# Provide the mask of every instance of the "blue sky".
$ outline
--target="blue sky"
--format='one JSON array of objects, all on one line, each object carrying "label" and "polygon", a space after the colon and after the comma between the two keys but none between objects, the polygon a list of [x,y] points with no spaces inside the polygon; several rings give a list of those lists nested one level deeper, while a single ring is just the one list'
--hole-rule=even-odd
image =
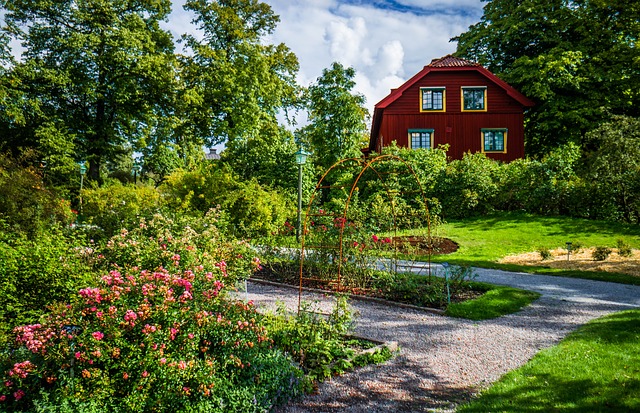
[{"label": "blue sky", "polygon": [[[336,61],[356,69],[356,91],[365,95],[371,114],[375,104],[389,93],[390,89],[398,87],[432,60],[455,51],[456,45],[449,40],[480,20],[483,4],[480,0],[262,0],[270,5],[281,21],[269,42],[284,43],[298,56],[300,67],[298,82],[306,87],[320,76],[323,70]],[[183,11],[179,0],[174,0],[174,11],[167,26],[177,38],[189,25],[190,17]]]}]

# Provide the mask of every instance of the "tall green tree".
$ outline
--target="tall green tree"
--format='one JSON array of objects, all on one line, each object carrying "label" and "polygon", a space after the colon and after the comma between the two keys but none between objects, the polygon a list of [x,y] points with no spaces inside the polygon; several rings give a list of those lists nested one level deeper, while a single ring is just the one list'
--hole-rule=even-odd
[{"label": "tall green tree", "polygon": [[610,121],[603,124],[596,129],[588,133],[586,138],[594,149],[586,155],[587,177],[592,187],[591,196],[599,198],[606,218],[620,219],[631,223],[640,223],[640,119],[623,116],[614,116]]},{"label": "tall green tree", "polygon": [[347,68],[335,61],[330,68],[324,69],[318,80],[307,89],[307,103],[310,123],[304,128],[303,132],[313,153],[313,159],[316,165],[325,170],[340,159],[360,156],[366,140],[368,111],[364,106],[367,100],[363,95],[353,91],[355,84],[355,69],[351,67]]},{"label": "tall green tree", "polygon": [[297,104],[298,87],[295,80],[298,69],[298,59],[284,44],[270,45],[265,38],[274,31],[279,19],[268,4],[255,0],[188,0],[184,8],[196,14],[193,22],[202,34],[202,40],[193,35],[183,36],[188,51],[182,60],[182,75],[186,85],[182,101],[189,102],[183,117],[184,121],[180,126],[185,136],[198,136],[209,146],[225,143],[229,146],[242,146],[246,141],[259,139],[264,130],[273,130],[278,123],[276,115]]},{"label": "tall green tree", "polygon": [[457,55],[477,61],[534,100],[538,104],[526,115],[526,148],[529,153],[542,155],[551,149],[569,142],[584,144],[583,136],[586,132],[595,128],[612,113],[640,117],[640,57],[636,47],[640,32],[640,3],[632,0],[488,0],[481,21],[453,40],[458,40]]},{"label": "tall green tree", "polygon": [[29,104],[23,107],[22,121],[6,125],[2,128],[11,131],[15,146],[20,142],[44,149],[43,140],[54,150],[64,147],[64,151],[52,155],[89,161],[88,178],[99,180],[106,164],[124,153],[130,153],[139,146],[139,141],[152,131],[152,127],[171,103],[171,96],[175,80],[175,60],[173,38],[158,25],[171,11],[171,0],[59,0],[54,2],[47,0],[0,0],[0,4],[6,11],[4,32],[21,41],[25,49],[22,59],[13,67],[12,76]]}]

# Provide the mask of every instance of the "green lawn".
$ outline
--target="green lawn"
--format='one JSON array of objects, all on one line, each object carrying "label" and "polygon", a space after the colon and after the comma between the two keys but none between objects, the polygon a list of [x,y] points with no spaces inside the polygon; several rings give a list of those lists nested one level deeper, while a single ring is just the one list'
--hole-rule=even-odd
[{"label": "green lawn", "polygon": [[623,412],[640,411],[640,309],[618,313],[593,321],[571,334],[555,347],[542,351],[524,366],[507,374],[472,402],[457,409],[458,413],[483,412],[512,412],[517,413],[552,412]]},{"label": "green lawn", "polygon": [[448,316],[468,319],[473,320],[485,320],[499,317],[519,311],[541,296],[538,293],[504,286],[498,286],[480,283],[474,283],[477,285],[485,285],[487,290],[481,297],[474,299],[448,305],[445,314]]},{"label": "green lawn", "polygon": [[498,261],[505,256],[527,252],[536,251],[541,247],[552,249],[566,247],[566,242],[581,243],[583,247],[600,246],[615,247],[617,240],[622,239],[633,248],[640,249],[640,226],[636,225],[579,219],[564,217],[551,217],[517,213],[497,213],[490,215],[470,218],[456,221],[451,220],[434,231],[436,235],[449,238],[457,242],[461,247],[457,252],[444,256],[434,256],[432,261],[439,262],[446,261],[452,263],[479,267],[548,274],[610,281],[640,285],[640,280],[636,277],[600,272],[590,272],[553,269],[544,266],[542,260],[540,266],[533,267],[510,264],[499,264]]}]

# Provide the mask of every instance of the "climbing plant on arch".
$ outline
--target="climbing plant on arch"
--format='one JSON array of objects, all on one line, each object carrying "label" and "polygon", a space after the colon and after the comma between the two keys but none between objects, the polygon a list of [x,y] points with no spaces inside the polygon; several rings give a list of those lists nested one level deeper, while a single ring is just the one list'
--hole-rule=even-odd
[{"label": "climbing plant on arch", "polygon": [[301,249],[299,273],[299,308],[304,285],[328,286],[333,291],[358,292],[376,272],[384,271],[392,275],[398,272],[398,251],[406,246],[397,235],[397,230],[411,228],[415,231],[421,231],[426,242],[429,256],[433,247],[431,230],[432,219],[421,183],[413,168],[407,161],[396,155],[387,154],[368,158],[351,158],[338,161],[326,171],[315,187],[306,210],[301,237]]}]

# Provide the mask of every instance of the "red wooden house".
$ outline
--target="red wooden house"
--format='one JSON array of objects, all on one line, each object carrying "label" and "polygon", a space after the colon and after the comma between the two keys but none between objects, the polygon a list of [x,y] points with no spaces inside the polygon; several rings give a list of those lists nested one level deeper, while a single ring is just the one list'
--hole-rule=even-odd
[{"label": "red wooden house", "polygon": [[368,152],[377,152],[394,141],[401,147],[418,148],[434,148],[442,144],[449,144],[448,156],[459,160],[465,152],[483,152],[493,159],[508,161],[524,157],[524,109],[534,106],[533,102],[477,63],[449,55],[439,59],[435,59],[420,72],[375,105]]}]

